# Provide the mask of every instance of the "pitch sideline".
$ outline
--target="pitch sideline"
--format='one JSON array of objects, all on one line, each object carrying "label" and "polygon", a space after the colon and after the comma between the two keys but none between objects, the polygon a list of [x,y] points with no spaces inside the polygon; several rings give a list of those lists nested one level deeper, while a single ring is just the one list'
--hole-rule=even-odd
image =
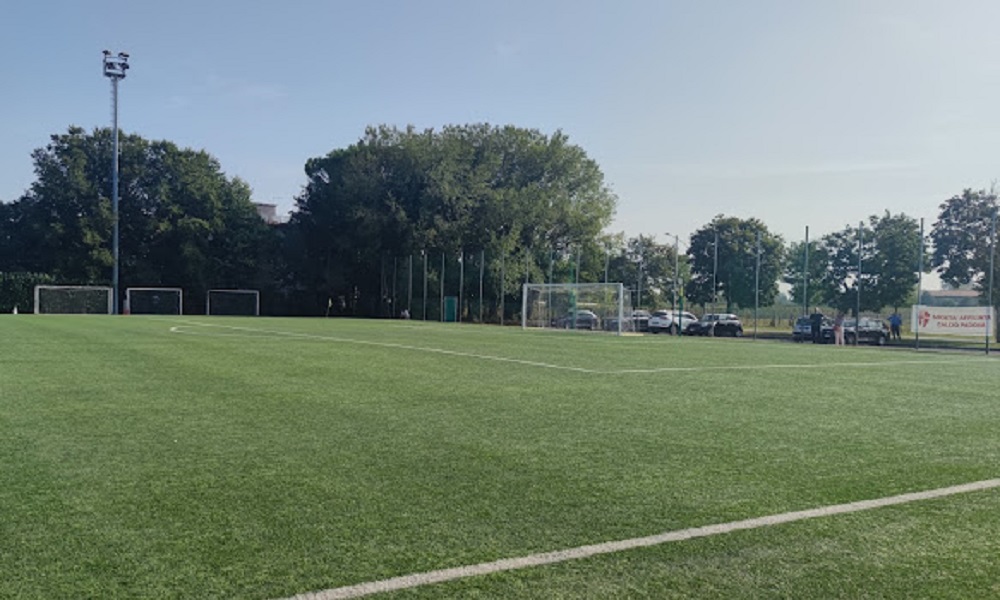
[{"label": "pitch sideline", "polygon": [[[666,367],[619,369],[605,370],[554,364],[537,361],[435,348],[388,342],[384,342],[302,333],[183,321],[184,325],[175,325],[170,328],[170,333],[189,334],[188,328],[195,327],[225,329],[248,334],[266,334],[251,337],[286,337],[390,348],[517,364],[533,367],[600,375],[619,375],[740,370],[806,369],[872,366],[870,361],[803,364],[723,365],[708,365],[684,367]],[[902,360],[880,361],[874,364],[881,366],[890,366],[981,362],[989,359],[971,358],[932,360]],[[239,334],[218,334],[235,337]]]}]

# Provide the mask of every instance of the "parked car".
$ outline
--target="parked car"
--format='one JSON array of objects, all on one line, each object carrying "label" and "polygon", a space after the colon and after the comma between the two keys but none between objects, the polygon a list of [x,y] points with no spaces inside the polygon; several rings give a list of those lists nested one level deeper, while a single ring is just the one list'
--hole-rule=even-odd
[{"label": "parked car", "polygon": [[[880,346],[885,344],[889,338],[889,328],[883,321],[871,318],[861,317],[857,324],[857,337],[860,343],[867,343]],[[848,319],[844,321],[844,338],[846,344],[855,344],[855,319]]]},{"label": "parked car", "polygon": [[690,324],[685,328],[684,333],[690,335],[743,337],[743,327],[741,322],[736,315],[727,313],[704,314],[700,320]]},{"label": "parked car", "polygon": [[[626,317],[622,327],[622,331],[626,331],[641,332],[648,331],[649,326],[650,314],[647,310],[637,309],[632,311],[630,315]],[[603,320],[603,328],[607,331],[618,331],[618,317],[610,317]]]},{"label": "parked car", "polygon": [[600,328],[600,318],[593,312],[586,309],[579,309],[575,311],[572,311],[566,315],[556,319],[553,325],[558,328],[569,329],[578,329],[595,330]]},{"label": "parked car", "polygon": [[666,333],[677,334],[679,325],[681,331],[685,331],[690,324],[698,321],[698,318],[693,314],[682,310],[679,315],[677,311],[663,310],[657,310],[652,313],[649,320],[649,331],[654,334],[659,333]]},{"label": "parked car", "polygon": [[[806,316],[798,318],[793,326],[792,335],[793,341],[798,342],[807,342],[812,341],[812,325],[810,317]],[[831,343],[834,341],[833,328],[833,321],[824,316],[821,327],[821,343]]]}]

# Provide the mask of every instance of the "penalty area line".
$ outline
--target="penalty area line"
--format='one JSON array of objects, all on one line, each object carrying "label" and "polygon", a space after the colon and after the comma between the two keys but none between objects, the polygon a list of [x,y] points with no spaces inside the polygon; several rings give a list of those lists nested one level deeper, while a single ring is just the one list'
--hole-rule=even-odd
[{"label": "penalty area line", "polygon": [[810,509],[668,532],[650,536],[609,542],[556,551],[407,575],[296,595],[288,600],[340,600],[411,588],[465,578],[552,564],[668,543],[765,527],[828,516],[846,514],[966,493],[999,488],[1000,479],[991,479],[948,487]]}]

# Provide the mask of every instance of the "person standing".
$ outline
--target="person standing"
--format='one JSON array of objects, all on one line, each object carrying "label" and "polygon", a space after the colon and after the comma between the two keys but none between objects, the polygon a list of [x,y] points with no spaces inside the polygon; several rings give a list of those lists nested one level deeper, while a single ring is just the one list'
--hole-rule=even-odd
[{"label": "person standing", "polygon": [[818,311],[810,315],[810,319],[812,339],[813,343],[816,344],[822,343],[822,326],[824,318],[823,314]]},{"label": "person standing", "polygon": [[902,317],[896,311],[889,317],[890,331],[890,339],[901,340],[901,333]]},{"label": "person standing", "polygon": [[838,312],[837,316],[834,322],[834,341],[835,345],[842,346],[844,345],[844,315],[842,312]]}]

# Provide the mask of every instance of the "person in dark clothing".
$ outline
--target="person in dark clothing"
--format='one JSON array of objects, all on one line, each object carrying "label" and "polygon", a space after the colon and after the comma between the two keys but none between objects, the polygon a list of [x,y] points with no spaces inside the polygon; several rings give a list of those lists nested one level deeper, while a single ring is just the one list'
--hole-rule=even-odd
[{"label": "person in dark clothing", "polygon": [[897,312],[893,312],[895,313],[889,317],[889,322],[891,330],[891,334],[890,335],[891,339],[897,340],[901,340],[901,332],[902,318]]},{"label": "person in dark clothing", "polygon": [[821,313],[817,312],[810,315],[811,330],[813,343],[817,344],[822,343],[822,332],[823,314]]}]

